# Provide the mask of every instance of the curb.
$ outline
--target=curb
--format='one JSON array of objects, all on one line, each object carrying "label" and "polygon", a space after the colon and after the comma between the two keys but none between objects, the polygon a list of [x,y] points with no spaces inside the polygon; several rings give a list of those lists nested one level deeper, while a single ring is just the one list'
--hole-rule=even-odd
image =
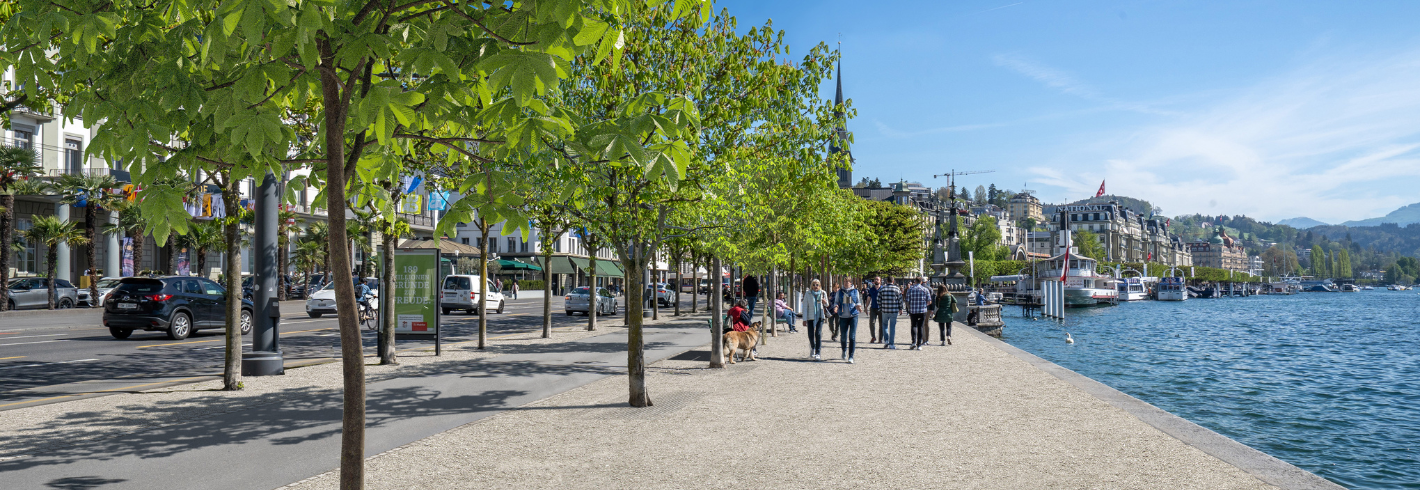
[{"label": "curb", "polygon": [[1286,490],[1345,490],[1342,486],[1175,415],[1099,382],[1034,355],[962,324],[959,329],[1103,401],[1126,412],[1147,424],[1185,443],[1238,468],[1266,483]]}]

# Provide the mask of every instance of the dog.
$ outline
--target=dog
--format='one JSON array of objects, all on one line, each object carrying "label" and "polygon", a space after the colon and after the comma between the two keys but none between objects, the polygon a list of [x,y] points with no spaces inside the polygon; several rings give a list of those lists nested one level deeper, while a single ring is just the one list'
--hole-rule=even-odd
[{"label": "dog", "polygon": [[754,357],[754,349],[757,344],[759,336],[758,332],[761,327],[761,322],[754,322],[748,330],[742,332],[736,331],[726,332],[723,336],[725,362],[732,364],[736,363],[735,357],[737,350],[744,350],[744,355],[741,360],[750,361],[756,360]]}]

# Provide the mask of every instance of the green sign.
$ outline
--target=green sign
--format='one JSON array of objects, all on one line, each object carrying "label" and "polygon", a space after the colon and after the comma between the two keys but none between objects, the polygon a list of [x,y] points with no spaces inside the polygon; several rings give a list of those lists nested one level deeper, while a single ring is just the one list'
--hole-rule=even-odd
[{"label": "green sign", "polygon": [[395,272],[395,283],[391,289],[396,317],[395,334],[435,335],[438,333],[438,272],[439,256],[437,250],[402,250],[395,254],[394,266]]}]

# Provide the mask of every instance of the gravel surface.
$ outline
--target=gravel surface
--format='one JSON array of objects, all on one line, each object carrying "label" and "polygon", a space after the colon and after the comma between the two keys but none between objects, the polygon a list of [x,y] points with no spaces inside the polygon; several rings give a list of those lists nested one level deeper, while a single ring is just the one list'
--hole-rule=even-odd
[{"label": "gravel surface", "polygon": [[[1169,436],[1134,417],[970,335],[956,335],[956,346],[891,351],[862,343],[854,366],[836,360],[836,343],[825,342],[824,352],[832,361],[810,362],[803,333],[773,338],[759,349],[761,359],[711,371],[704,361],[667,360],[651,365],[648,383],[655,406],[643,409],[626,408],[626,377],[609,378],[368,458],[367,483],[370,488],[696,488],[720,486],[787,488],[1188,488],[1211,489],[1273,488],[1241,470]],[[337,488],[338,474],[334,471],[291,485],[295,488]]]}]

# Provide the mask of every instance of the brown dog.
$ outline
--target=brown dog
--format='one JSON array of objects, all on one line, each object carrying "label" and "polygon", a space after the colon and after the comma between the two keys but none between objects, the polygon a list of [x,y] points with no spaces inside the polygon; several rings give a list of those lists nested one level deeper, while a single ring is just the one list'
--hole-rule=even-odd
[{"label": "brown dog", "polygon": [[724,334],[723,338],[725,361],[730,364],[736,363],[735,358],[736,350],[744,350],[744,355],[741,360],[750,361],[756,360],[754,357],[754,349],[757,344],[761,322],[754,322],[746,332],[731,331]]}]

